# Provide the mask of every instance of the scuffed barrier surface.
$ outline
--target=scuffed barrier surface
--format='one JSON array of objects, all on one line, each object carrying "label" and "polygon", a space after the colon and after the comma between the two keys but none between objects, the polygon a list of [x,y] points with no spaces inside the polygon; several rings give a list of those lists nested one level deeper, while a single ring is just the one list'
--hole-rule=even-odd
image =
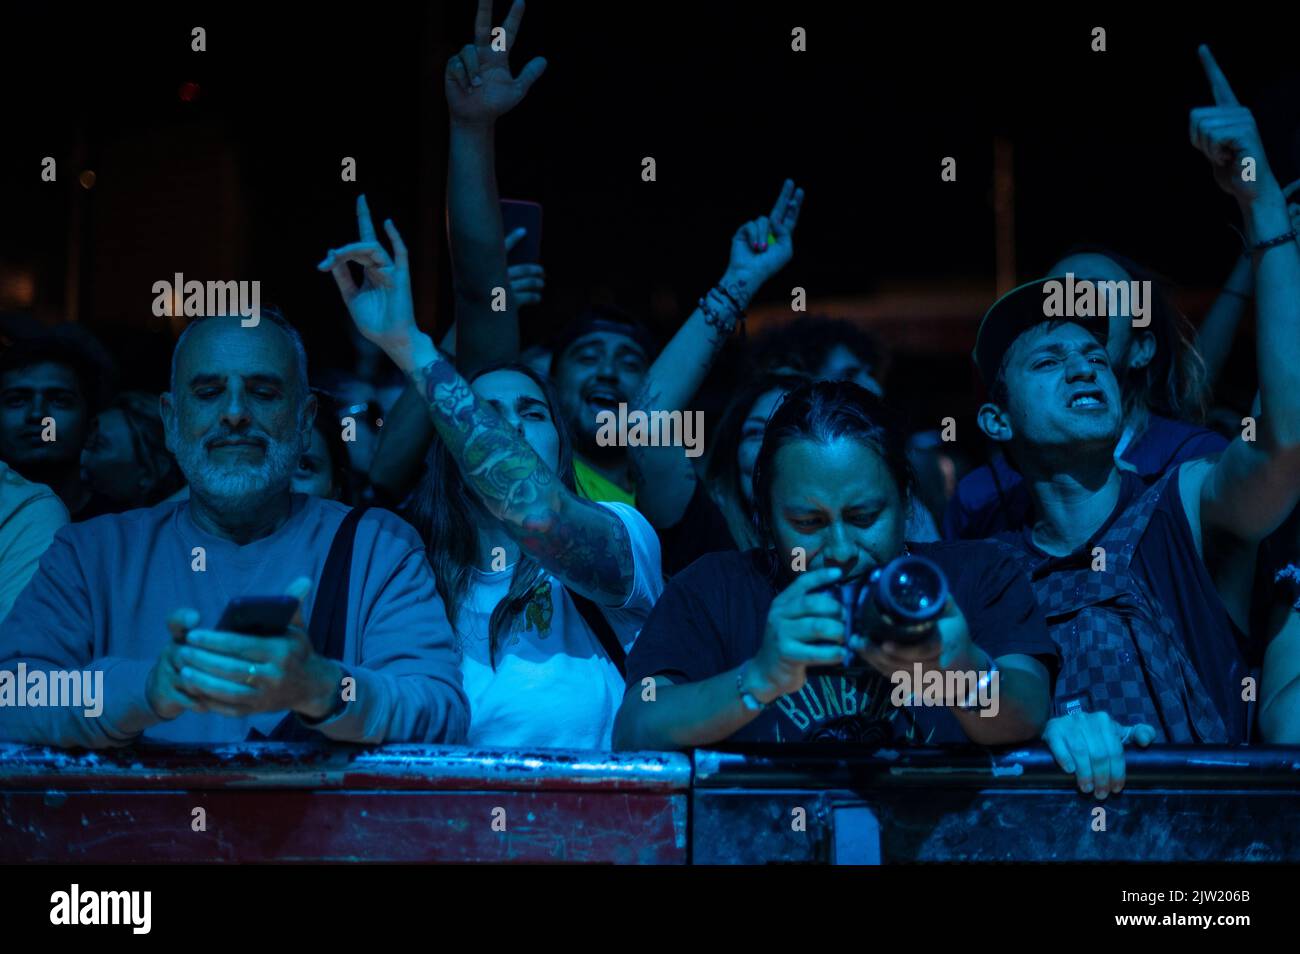
[{"label": "scuffed barrier surface", "polygon": [[687,756],[670,753],[610,753],[563,750],[511,751],[445,746],[392,745],[369,747],[258,742],[206,747],[141,746],[89,752],[0,744],[0,789],[60,787],[105,789],[126,788],[304,788],[501,789],[624,789],[632,791],[673,791],[688,788],[692,769]]}]

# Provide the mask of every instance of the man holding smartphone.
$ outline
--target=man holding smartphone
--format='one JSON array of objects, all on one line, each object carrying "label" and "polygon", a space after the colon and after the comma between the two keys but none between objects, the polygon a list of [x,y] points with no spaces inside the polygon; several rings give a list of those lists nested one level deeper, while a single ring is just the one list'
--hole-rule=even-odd
[{"label": "man holding smartphone", "polygon": [[[468,711],[449,625],[419,538],[410,526],[386,510],[368,509],[360,519],[341,503],[290,492],[298,457],[309,447],[316,402],[308,387],[305,352],[296,331],[277,313],[264,309],[253,327],[230,315],[192,321],[175,345],[171,390],[160,399],[167,443],[190,485],[190,497],[62,528],[0,629],[0,669],[50,677],[69,670],[103,672],[103,706],[96,718],[71,705],[0,706],[0,740],[95,748],[127,744],[144,736],[153,741],[208,743],[269,736],[283,726],[347,742],[462,742],[468,727]],[[308,635],[308,622],[323,612],[331,624],[316,645]],[[351,543],[351,555],[329,559],[337,536]]]}]

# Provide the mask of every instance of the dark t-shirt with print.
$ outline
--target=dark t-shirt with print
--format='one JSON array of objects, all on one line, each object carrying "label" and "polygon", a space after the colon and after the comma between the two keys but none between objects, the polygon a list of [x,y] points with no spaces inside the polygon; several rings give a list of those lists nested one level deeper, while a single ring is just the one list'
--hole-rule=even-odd
[{"label": "dark t-shirt with print", "polygon": [[[707,554],[672,579],[643,627],[627,663],[629,685],[659,674],[679,684],[700,681],[733,669],[756,655],[761,645],[771,604],[778,592],[766,551]],[[893,707],[890,681],[877,673],[849,675],[839,669],[810,668],[806,685],[799,691],[776,701],[728,742],[796,742],[825,740],[906,743],[939,743],[968,741],[950,710],[933,706]],[[910,544],[910,552],[934,560],[947,575],[953,598],[964,614],[973,640],[994,657],[1020,653],[1037,657],[1054,677],[1059,660],[1028,580],[1005,554],[988,542]]]}]

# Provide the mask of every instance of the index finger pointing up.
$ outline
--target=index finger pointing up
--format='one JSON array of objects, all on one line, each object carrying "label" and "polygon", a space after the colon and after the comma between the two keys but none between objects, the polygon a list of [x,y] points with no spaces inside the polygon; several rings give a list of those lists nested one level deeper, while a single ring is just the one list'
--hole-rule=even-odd
[{"label": "index finger pointing up", "polygon": [[474,34],[476,46],[485,47],[489,46],[491,39],[492,15],[492,0],[479,0],[475,20]]},{"label": "index finger pointing up", "polygon": [[1211,87],[1216,105],[1223,106],[1235,106],[1240,104],[1226,78],[1207,45],[1202,44],[1197,50],[1205,73]]},{"label": "index finger pointing up", "polygon": [[357,205],[357,214],[360,239],[364,242],[377,242],[377,237],[365,197],[364,193],[358,196]]}]

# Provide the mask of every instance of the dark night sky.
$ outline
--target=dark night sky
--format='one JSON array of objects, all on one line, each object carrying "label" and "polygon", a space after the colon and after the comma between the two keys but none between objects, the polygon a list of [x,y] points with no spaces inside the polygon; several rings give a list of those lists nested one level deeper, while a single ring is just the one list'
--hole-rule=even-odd
[{"label": "dark night sky", "polygon": [[[676,300],[683,314],[723,270],[730,234],[742,220],[767,211],[783,176],[792,175],[809,190],[793,262],[772,295],[803,284],[812,298],[866,294],[886,283],[993,283],[992,142],[999,135],[1015,145],[1018,270],[1027,278],[1076,240],[1106,240],[1191,288],[1214,287],[1235,255],[1234,210],[1187,139],[1187,111],[1210,102],[1194,47],[1209,41],[1242,101],[1256,109],[1279,178],[1300,176],[1300,87],[1291,32],[1205,19],[1162,22],[1144,14],[946,14],[926,4],[884,19],[880,5],[693,3],[620,4],[537,0],[530,5],[513,63],[544,53],[551,65],[523,106],[503,121],[498,139],[502,194],[542,201],[549,302],[524,331],[539,338],[588,297],[611,297],[648,316],[653,298]],[[445,252],[440,249],[446,112],[440,93],[444,59],[471,36],[472,1],[429,5],[186,7],[8,14],[2,72],[7,96],[0,262],[36,271],[38,313],[62,314],[71,207],[79,202],[83,225],[80,315],[118,349],[130,374],[161,376],[169,340],[149,313],[152,282],[183,269],[198,277],[253,278],[307,333],[314,358],[336,358],[344,314],[331,281],[312,270],[324,249],[353,239],[355,185],[339,181],[340,157],[354,156],[373,210],[393,216],[408,237],[424,235],[432,261],[415,264],[419,305],[429,321],[446,295]],[[934,392],[965,392],[968,372],[959,359],[904,355],[895,363],[900,392],[912,397],[918,379]],[[61,158],[58,184],[38,180],[43,155]],[[196,24],[208,29],[208,53],[191,53],[189,31]],[[958,159],[958,182],[940,182],[940,158]],[[808,29],[808,53],[789,50],[794,25]],[[183,104],[176,93],[185,80],[201,85],[198,100]],[[1090,29],[1108,31],[1108,52],[1090,52]],[[641,182],[640,159],[657,160],[658,182]],[[79,168],[97,169],[93,191],[76,185]]]}]

